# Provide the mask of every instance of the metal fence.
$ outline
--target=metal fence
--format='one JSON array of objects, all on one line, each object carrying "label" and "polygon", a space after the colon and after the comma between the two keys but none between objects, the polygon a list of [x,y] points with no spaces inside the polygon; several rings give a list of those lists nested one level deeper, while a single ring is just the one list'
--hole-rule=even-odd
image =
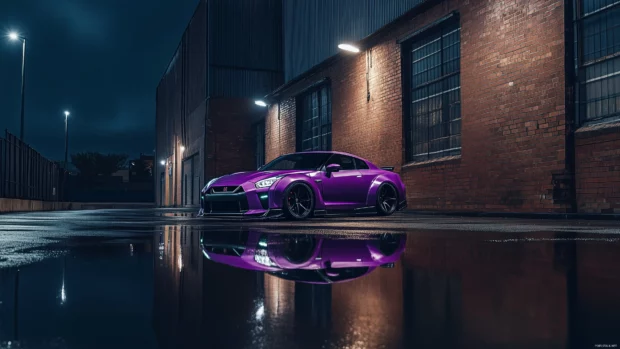
[{"label": "metal fence", "polygon": [[10,198],[30,200],[55,201],[62,201],[64,198],[65,171],[57,164],[47,159],[28,145],[9,132],[5,130],[5,138],[0,138],[0,198]]}]

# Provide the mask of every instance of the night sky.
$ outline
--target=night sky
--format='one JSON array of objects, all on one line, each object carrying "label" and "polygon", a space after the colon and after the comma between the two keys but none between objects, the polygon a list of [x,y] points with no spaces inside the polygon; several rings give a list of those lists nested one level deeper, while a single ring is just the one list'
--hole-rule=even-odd
[{"label": "night sky", "polygon": [[5,129],[19,136],[21,69],[21,43],[9,41],[5,34],[14,29],[27,36],[27,67],[25,140],[49,159],[58,160],[64,158],[64,109],[70,109],[70,154],[81,151],[119,152],[134,156],[144,153],[154,154],[155,93],[158,82],[166,68],[197,5],[197,0],[0,0],[0,128],[3,138]]}]

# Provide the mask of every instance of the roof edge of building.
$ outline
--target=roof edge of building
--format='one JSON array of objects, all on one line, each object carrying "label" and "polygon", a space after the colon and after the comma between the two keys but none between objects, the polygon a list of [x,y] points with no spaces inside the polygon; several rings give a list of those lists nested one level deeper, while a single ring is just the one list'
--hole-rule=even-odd
[{"label": "roof edge of building", "polygon": [[[424,12],[430,8],[444,1],[445,0],[426,0],[406,12],[367,36],[358,41],[361,49],[363,49],[376,38],[380,36],[384,33],[394,28]],[[265,96],[265,99],[270,100],[276,99],[280,96],[282,92],[294,85],[333,64],[343,57],[344,57],[344,53],[338,53],[329,57],[297,76],[280,86],[270,93]]]}]

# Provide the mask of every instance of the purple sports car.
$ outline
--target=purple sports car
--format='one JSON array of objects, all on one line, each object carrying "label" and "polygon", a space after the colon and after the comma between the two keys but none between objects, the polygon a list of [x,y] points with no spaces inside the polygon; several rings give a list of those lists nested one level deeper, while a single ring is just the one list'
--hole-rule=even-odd
[{"label": "purple sports car", "polygon": [[236,173],[213,179],[201,190],[201,209],[198,215],[237,215],[247,217],[269,217],[285,215],[287,218],[300,220],[313,216],[345,212],[364,213],[376,212],[380,215],[390,215],[406,206],[405,186],[400,177],[391,167],[380,168],[370,162],[350,154],[338,152],[300,152],[281,156],[255,171]]},{"label": "purple sports car", "polygon": [[386,233],[345,236],[318,234],[285,234],[254,231],[243,231],[237,232],[224,231],[220,232],[205,232],[201,234],[201,246],[203,254],[209,260],[239,268],[265,272],[281,278],[298,282],[322,284],[329,284],[347,281],[367,275],[378,267],[391,268],[400,257],[405,248],[406,235]]}]

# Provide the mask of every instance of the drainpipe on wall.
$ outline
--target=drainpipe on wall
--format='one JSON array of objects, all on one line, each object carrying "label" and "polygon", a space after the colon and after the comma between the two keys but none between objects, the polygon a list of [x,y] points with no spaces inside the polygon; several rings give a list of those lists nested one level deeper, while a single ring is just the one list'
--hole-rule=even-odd
[{"label": "drainpipe on wall", "polygon": [[577,201],[576,186],[575,132],[577,125],[578,115],[578,111],[575,103],[577,94],[576,87],[576,56],[577,58],[575,39],[577,30],[574,10],[575,2],[571,0],[564,5],[565,25],[565,125],[565,165],[567,193],[569,208],[569,213],[577,213],[578,209]]}]

